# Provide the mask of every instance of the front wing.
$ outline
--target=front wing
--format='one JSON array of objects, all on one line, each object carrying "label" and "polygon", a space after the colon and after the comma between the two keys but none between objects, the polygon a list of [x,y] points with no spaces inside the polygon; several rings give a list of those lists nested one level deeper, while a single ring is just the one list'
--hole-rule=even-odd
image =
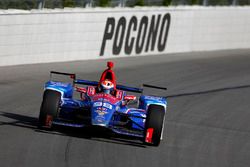
[{"label": "front wing", "polygon": [[[114,119],[116,116],[120,116],[127,117],[127,118],[130,123],[131,127],[127,127],[129,126],[123,122],[125,121],[121,121],[113,119],[110,123],[108,127],[105,127],[108,129],[117,134],[123,135],[136,137],[143,138],[144,136],[144,125],[141,121],[139,122],[136,121],[136,119],[139,120],[137,119],[145,120],[145,116],[141,116],[129,114],[120,113],[116,112],[114,115]],[[82,128],[86,127],[87,128],[92,126],[94,125],[81,123],[70,120],[63,119],[57,118],[58,119],[54,119],[52,123],[54,125],[71,127],[76,128]]]}]

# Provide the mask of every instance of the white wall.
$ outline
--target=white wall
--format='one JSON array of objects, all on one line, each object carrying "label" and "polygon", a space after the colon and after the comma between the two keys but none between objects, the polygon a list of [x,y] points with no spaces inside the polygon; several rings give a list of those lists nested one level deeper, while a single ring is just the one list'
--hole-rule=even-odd
[{"label": "white wall", "polygon": [[[167,40],[167,44],[164,51],[160,53],[157,49],[149,52],[142,51],[139,55],[148,55],[183,52],[202,51],[229,49],[250,48],[250,7],[207,7],[209,8],[196,7],[160,8],[153,7],[151,8],[136,8],[132,9],[124,8],[100,9],[96,8],[92,9],[66,9],[62,10],[24,11],[0,11],[0,66],[22,64],[50,62],[78,60],[105,58],[122,56],[135,56],[135,46],[130,55],[124,54],[124,43],[119,55],[114,56],[112,51],[113,47],[114,35],[111,40],[107,40],[103,56],[99,56],[103,39],[107,17],[114,17],[116,26],[119,19],[124,16],[128,23],[132,16],[136,16],[138,24],[143,16],[148,16],[149,20],[154,15],[170,13],[171,18],[170,27]],[[132,31],[130,37],[136,37],[138,31]],[[125,32],[129,26],[127,24]]]}]

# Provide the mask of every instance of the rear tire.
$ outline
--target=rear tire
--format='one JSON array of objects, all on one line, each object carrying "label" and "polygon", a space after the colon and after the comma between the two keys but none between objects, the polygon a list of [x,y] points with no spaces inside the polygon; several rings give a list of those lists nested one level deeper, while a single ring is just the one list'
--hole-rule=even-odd
[{"label": "rear tire", "polygon": [[61,95],[59,92],[51,90],[45,90],[43,97],[43,99],[40,110],[39,119],[39,127],[49,129],[53,128],[52,127],[52,123],[53,119],[57,117],[60,103],[61,99]]},{"label": "rear tire", "polygon": [[148,108],[146,121],[145,124],[145,129],[144,133],[145,135],[144,141],[145,143],[150,145],[157,146],[160,144],[162,131],[163,127],[165,112],[165,110],[163,106],[157,105],[150,105]]}]

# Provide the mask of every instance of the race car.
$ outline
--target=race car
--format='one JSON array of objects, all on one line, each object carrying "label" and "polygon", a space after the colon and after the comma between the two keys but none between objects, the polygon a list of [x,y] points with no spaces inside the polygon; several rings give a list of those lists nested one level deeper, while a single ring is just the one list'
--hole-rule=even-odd
[{"label": "race car", "polygon": [[[143,84],[142,88],[131,87],[122,85],[116,84],[116,77],[114,72],[112,69],[115,63],[111,62],[106,63],[108,67],[103,73],[99,81],[94,81],[79,79],[77,79],[75,74],[52,71],[50,73],[50,79],[45,85],[39,117],[39,127],[45,129],[53,129],[54,124],[55,125],[83,128],[81,127],[98,127],[107,129],[112,131],[112,133],[137,137],[141,139],[144,143],[149,145],[158,146],[163,136],[164,121],[167,107],[167,101],[165,97],[143,95],[143,91],[144,87],[166,90],[166,88],[150,85]],[[52,75],[62,75],[69,76],[72,80],[72,82],[63,82],[52,80]],[[136,95],[127,95],[127,92],[141,93],[138,101]],[[136,102],[139,107],[130,107],[130,102]],[[74,97],[76,93],[79,93],[79,98]]]}]

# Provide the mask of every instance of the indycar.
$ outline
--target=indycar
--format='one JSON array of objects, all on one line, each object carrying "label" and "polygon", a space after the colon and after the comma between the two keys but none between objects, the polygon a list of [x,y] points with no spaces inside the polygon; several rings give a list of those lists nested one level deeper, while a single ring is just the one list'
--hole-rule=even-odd
[{"label": "indycar", "polygon": [[[166,88],[145,84],[140,88],[133,87],[116,84],[115,74],[112,69],[115,64],[112,62],[108,62],[108,68],[103,73],[99,82],[95,81],[85,80],[76,78],[76,74],[52,71],[50,73],[50,80],[45,83],[42,103],[40,108],[39,121],[39,127],[48,130],[52,130],[55,125],[80,128],[87,127],[97,127],[107,129],[116,134],[136,137],[141,139],[144,143],[149,145],[158,146],[163,137],[164,122],[167,106],[167,101],[165,97],[162,97],[150,95],[143,95],[143,91],[145,87],[166,90]],[[69,77],[72,82],[62,82],[53,80],[53,75],[63,75]],[[137,100],[137,96],[133,95],[127,95],[127,92],[140,93],[139,100]],[[130,102],[134,102],[138,104],[137,108],[130,107]],[[79,98],[75,98],[75,94],[79,94]]]}]

